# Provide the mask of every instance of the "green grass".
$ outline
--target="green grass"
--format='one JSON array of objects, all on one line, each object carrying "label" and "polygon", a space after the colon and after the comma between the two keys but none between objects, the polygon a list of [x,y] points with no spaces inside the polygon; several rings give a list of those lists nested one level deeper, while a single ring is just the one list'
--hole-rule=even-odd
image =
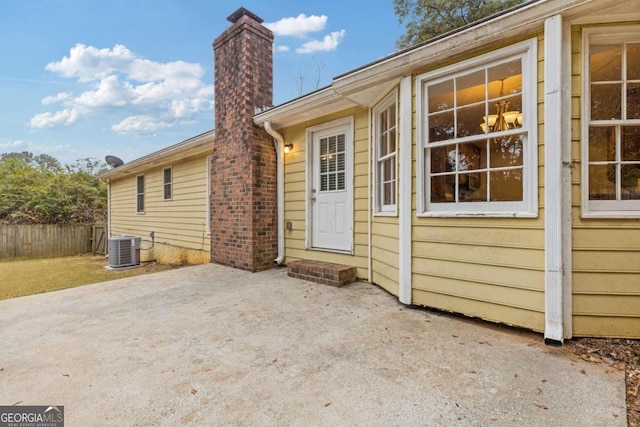
[{"label": "green grass", "polygon": [[79,256],[31,260],[9,261],[0,262],[0,300],[79,286],[106,281],[163,271],[176,268],[176,265],[169,265],[151,264],[135,269],[116,271],[108,270],[104,268],[108,263],[104,256]]}]

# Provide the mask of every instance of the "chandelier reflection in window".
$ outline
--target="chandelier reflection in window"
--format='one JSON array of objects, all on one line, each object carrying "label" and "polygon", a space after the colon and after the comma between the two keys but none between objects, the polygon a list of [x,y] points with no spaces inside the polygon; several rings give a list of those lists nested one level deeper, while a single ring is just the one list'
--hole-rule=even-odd
[{"label": "chandelier reflection in window", "polygon": [[[523,117],[522,113],[516,110],[510,111],[508,109],[510,103],[502,98],[498,103],[495,104],[496,110],[496,114],[485,116],[483,116],[483,123],[480,124],[481,130],[485,133],[504,131],[516,128],[522,127],[523,123]],[[502,79],[499,95],[501,99],[504,95],[504,79]]]}]

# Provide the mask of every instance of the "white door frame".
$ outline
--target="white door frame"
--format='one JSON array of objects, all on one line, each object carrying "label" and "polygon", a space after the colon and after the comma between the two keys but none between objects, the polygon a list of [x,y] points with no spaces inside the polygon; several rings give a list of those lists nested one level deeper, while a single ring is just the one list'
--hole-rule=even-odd
[{"label": "white door frame", "polygon": [[[316,250],[353,254],[353,241],[354,219],[353,217],[354,199],[354,116],[349,116],[311,127],[306,129],[306,155],[305,218],[305,248],[309,250]],[[313,167],[313,141],[314,133],[331,129],[336,127],[338,131],[342,128],[346,133],[345,149],[346,177],[345,175],[346,189],[346,215],[345,222],[349,231],[348,235],[350,239],[349,250],[334,250],[323,248],[315,248],[312,241],[313,213],[313,199],[314,195],[312,191],[314,170]]]}]

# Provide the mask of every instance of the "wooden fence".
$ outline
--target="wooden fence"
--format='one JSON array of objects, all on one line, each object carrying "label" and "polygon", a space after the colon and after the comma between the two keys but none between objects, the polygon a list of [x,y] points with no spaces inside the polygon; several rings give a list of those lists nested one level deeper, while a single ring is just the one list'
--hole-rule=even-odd
[{"label": "wooden fence", "polygon": [[26,259],[68,256],[92,252],[104,253],[105,242],[104,225],[100,224],[96,225],[4,225],[0,225],[0,260]]}]

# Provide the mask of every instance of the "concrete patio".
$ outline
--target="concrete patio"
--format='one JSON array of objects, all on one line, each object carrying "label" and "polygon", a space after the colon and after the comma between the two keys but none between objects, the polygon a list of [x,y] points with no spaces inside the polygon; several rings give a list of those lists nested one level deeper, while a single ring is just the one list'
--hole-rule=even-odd
[{"label": "concrete patio", "polygon": [[395,297],[374,286],[359,282],[338,289],[287,277],[284,268],[254,274],[208,264],[44,294],[0,301],[0,405],[64,405],[67,426],[245,425],[488,426],[626,426],[624,373],[600,364],[591,364],[544,345],[541,335],[400,305]]}]

